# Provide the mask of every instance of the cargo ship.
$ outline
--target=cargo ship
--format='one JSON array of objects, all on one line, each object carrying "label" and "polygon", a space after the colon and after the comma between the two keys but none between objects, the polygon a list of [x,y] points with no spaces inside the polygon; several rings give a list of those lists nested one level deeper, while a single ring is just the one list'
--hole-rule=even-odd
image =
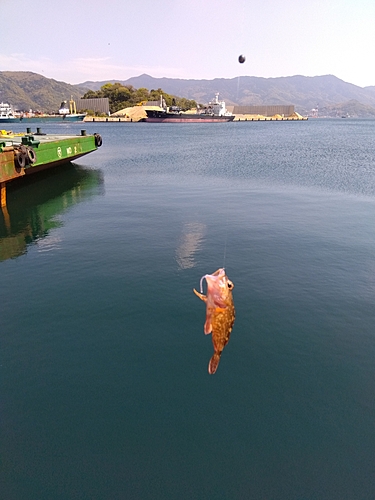
[{"label": "cargo ship", "polygon": [[68,163],[80,157],[96,150],[102,143],[102,139],[100,135],[96,133],[91,135],[86,134],[86,130],[81,130],[81,135],[51,135],[43,134],[39,128],[34,134],[29,128],[26,133],[14,134],[10,132],[0,131],[0,196],[1,207],[6,206],[6,185],[10,182],[35,173],[61,164]]},{"label": "cargo ship", "polygon": [[180,108],[175,106],[167,107],[164,100],[161,95],[160,110],[146,110],[147,117],[143,121],[151,123],[201,123],[224,122],[229,122],[234,120],[235,115],[234,115],[226,110],[226,106],[224,101],[219,101],[219,95],[217,92],[214,99],[206,107],[199,109],[199,107],[195,113],[189,112],[183,112]]},{"label": "cargo ship", "polygon": [[12,106],[7,103],[1,102],[0,105],[0,123],[17,123],[54,122],[70,122],[83,121],[87,113],[77,113],[75,101],[72,98],[69,102],[69,108],[67,105],[67,100],[62,102],[57,113],[50,114],[27,112],[15,112]]}]

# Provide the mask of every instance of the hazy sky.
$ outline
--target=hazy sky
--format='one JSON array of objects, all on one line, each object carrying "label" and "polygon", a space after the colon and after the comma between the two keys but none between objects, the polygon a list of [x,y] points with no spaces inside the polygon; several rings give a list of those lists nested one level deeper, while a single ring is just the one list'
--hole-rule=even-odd
[{"label": "hazy sky", "polygon": [[[145,73],[155,77],[167,77],[200,79],[231,78],[244,75],[263,77],[274,77],[298,75],[312,76],[332,74],[345,81],[363,87],[375,84],[375,0],[117,0],[0,0],[2,16],[0,36],[0,71],[32,71],[48,77],[74,84],[90,80],[122,80]],[[246,55],[246,62],[241,65],[237,61],[240,54]]]}]

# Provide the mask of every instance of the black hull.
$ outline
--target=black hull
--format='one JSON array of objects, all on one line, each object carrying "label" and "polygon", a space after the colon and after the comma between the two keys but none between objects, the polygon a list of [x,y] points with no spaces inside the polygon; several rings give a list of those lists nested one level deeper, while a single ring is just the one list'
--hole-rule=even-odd
[{"label": "black hull", "polygon": [[234,120],[234,115],[225,116],[218,116],[210,114],[186,113],[170,113],[162,111],[152,110],[146,110],[147,117],[144,121],[151,123],[202,123],[225,122],[229,122]]}]

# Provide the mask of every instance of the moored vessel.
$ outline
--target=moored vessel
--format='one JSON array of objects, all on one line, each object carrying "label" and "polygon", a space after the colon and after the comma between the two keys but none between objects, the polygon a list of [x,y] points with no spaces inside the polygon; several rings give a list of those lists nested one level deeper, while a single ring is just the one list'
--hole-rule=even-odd
[{"label": "moored vessel", "polygon": [[201,123],[224,122],[233,121],[235,116],[231,113],[227,111],[226,106],[224,101],[219,101],[218,95],[220,94],[216,93],[214,100],[209,103],[206,107],[199,109],[199,107],[195,113],[189,112],[183,112],[180,108],[175,106],[167,107],[163,98],[161,96],[160,110],[145,110],[147,115],[144,121],[152,123]]},{"label": "moored vessel", "polygon": [[6,184],[17,179],[61,164],[70,162],[95,150],[102,145],[102,137],[98,134],[87,135],[85,130],[81,130],[81,134],[76,136],[60,135],[51,135],[43,134],[38,128],[36,133],[32,133],[29,128],[27,133],[15,134],[10,132],[0,131],[0,176],[1,198],[1,206],[6,206]]},{"label": "moored vessel", "polygon": [[24,123],[47,122],[61,122],[68,121],[66,122],[83,121],[87,113],[77,113],[75,101],[72,98],[69,102],[69,108],[67,105],[67,101],[63,101],[61,104],[58,112],[52,114],[28,112],[15,112],[12,106],[7,103],[1,102],[0,105],[0,123],[15,123],[20,122]]}]

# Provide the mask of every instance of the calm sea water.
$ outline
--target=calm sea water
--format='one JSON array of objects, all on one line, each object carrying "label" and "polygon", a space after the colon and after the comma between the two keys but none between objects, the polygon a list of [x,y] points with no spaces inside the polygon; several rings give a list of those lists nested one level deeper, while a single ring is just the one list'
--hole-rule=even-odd
[{"label": "calm sea water", "polygon": [[[9,190],[7,211],[0,215],[0,366],[1,496],[4,500],[181,499],[372,499],[375,492],[375,120],[312,120],[305,122],[206,124],[83,124],[44,125],[44,132],[79,133],[81,128],[103,135],[103,147],[71,166],[51,171]],[[203,335],[204,305],[192,292],[202,276],[224,266],[233,284],[237,319],[215,376],[206,373],[213,350],[210,336]]]}]

